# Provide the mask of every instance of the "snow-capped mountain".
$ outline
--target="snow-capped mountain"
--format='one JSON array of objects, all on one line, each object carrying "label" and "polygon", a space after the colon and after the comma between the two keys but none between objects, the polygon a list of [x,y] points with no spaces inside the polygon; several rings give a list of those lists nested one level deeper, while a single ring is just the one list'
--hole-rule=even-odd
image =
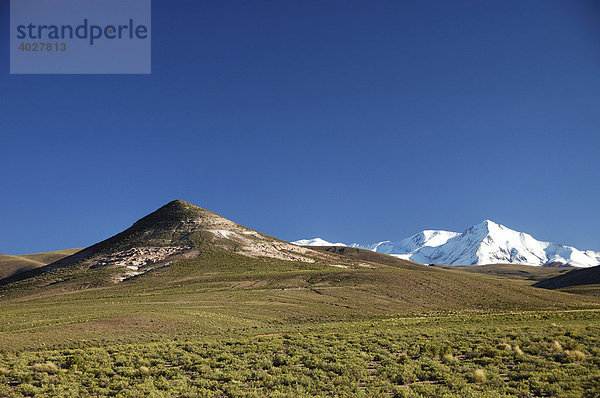
[{"label": "snow-capped mountain", "polygon": [[[590,251],[582,251],[569,246],[536,240],[531,235],[513,230],[489,220],[485,220],[461,233],[439,230],[426,230],[398,242],[384,241],[372,244],[362,244],[354,243],[347,246],[366,249],[421,263],[431,263],[447,265],[477,265],[501,263],[536,265],[567,265],[585,267],[600,265],[600,252]],[[314,243],[313,245],[328,245],[326,244]],[[309,242],[305,240],[296,242]]]},{"label": "snow-capped mountain", "polygon": [[311,239],[304,239],[292,242],[291,243],[302,246],[347,246],[346,244],[342,243],[332,243],[320,238],[315,238]]},{"label": "snow-capped mountain", "polygon": [[368,245],[364,245],[356,243],[349,245],[353,247],[371,250],[385,254],[399,255],[409,255],[415,251],[427,247],[436,247],[446,243],[449,239],[461,234],[454,232],[439,230],[425,230],[398,242],[384,241]]},{"label": "snow-capped mountain", "polygon": [[513,230],[489,220],[485,221],[468,229],[463,233],[449,240],[426,255],[427,260],[432,263],[455,265],[473,265],[503,263],[541,265],[561,264],[584,267],[600,265],[600,252],[586,251],[581,251],[572,247],[536,240],[531,235]]}]

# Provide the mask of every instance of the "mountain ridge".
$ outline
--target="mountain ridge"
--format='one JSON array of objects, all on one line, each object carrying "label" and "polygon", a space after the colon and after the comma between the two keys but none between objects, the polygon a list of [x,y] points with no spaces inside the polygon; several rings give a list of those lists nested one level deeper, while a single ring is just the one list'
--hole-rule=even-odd
[{"label": "mountain ridge", "polygon": [[121,282],[157,269],[167,267],[175,262],[200,256],[203,251],[219,248],[250,257],[267,257],[283,260],[313,263],[319,260],[334,261],[330,254],[316,251],[288,243],[245,227],[210,211],[181,200],[174,200],[134,222],[132,226],[115,235],[50,264],[0,280],[0,285],[11,283],[67,267],[77,267],[83,269],[103,269],[110,270],[109,276],[113,282]]},{"label": "mountain ridge", "polygon": [[17,274],[39,268],[66,257],[75,253],[82,249],[78,248],[76,249],[66,249],[57,251],[18,255],[12,255],[0,254],[0,279],[7,278]]},{"label": "mountain ridge", "polygon": [[600,253],[591,250],[583,251],[570,246],[537,240],[527,233],[516,231],[487,219],[467,229],[463,233],[441,230],[426,230],[399,241],[382,241],[371,244],[352,243],[347,246],[365,249],[396,256],[400,258],[424,264],[434,263],[444,265],[473,265],[496,264],[501,263],[546,266],[567,265],[581,267],[589,267],[600,265]]},{"label": "mountain ridge", "polygon": [[562,289],[585,285],[600,285],[600,266],[581,269],[576,269],[564,274],[540,281],[532,286],[548,289]]},{"label": "mountain ridge", "polygon": [[445,314],[540,310],[598,308],[598,299],[532,288],[525,283],[497,277],[422,265],[371,251],[340,247],[318,251],[296,246],[242,226],[213,213],[189,204],[176,202],[161,208],[138,221],[125,231],[87,248],[31,277],[10,284],[0,280],[0,318],[3,328],[0,350],[20,344],[59,344],[65,336],[74,336],[79,339],[124,342],[188,336],[191,332],[204,337],[209,331],[219,337],[233,329],[254,334],[256,326],[279,332],[283,324],[314,326],[315,322],[331,322],[362,319],[367,320],[389,316],[396,319],[400,313],[412,317],[427,314]]}]

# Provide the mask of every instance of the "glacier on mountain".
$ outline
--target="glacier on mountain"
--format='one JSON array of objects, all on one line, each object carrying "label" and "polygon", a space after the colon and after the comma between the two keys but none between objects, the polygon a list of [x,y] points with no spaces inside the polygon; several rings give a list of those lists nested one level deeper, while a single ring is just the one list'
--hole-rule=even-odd
[{"label": "glacier on mountain", "polygon": [[[600,265],[600,252],[590,251],[582,251],[570,246],[536,240],[531,235],[513,230],[505,226],[486,219],[481,223],[471,227],[462,233],[439,230],[426,230],[397,242],[389,241],[383,241],[371,244],[365,244],[353,243],[347,246],[365,249],[425,264],[432,263],[446,265],[476,265],[506,263],[543,266],[556,265],[567,265],[581,267],[588,267]],[[292,243],[310,246],[344,245],[340,243],[332,244],[319,238],[297,241]]]},{"label": "glacier on mountain", "polygon": [[312,239],[304,239],[292,242],[291,243],[302,246],[347,246],[346,244],[342,243],[332,243],[325,240],[321,238],[314,238]]}]

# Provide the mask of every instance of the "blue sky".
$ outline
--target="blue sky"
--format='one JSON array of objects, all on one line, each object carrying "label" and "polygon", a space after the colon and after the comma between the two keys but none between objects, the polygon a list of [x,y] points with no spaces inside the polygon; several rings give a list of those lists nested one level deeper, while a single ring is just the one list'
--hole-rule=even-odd
[{"label": "blue sky", "polygon": [[[86,246],[121,231],[139,218],[175,198],[184,199],[250,227],[286,240],[318,236],[337,241],[398,240],[427,227],[460,231],[487,218],[542,239],[600,251],[598,204],[600,195],[600,8],[591,1],[270,1],[153,1],[151,76],[92,75],[88,76],[9,75],[8,28],[0,29],[0,253],[16,254]],[[9,9],[7,1],[0,3],[0,24],[8,27]]]}]

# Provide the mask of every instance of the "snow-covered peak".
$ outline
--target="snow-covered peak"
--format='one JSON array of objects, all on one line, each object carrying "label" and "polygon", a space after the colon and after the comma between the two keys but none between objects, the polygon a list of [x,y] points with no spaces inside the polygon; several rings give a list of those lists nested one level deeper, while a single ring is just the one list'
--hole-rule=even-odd
[{"label": "snow-covered peak", "polygon": [[510,229],[500,224],[490,220],[486,219],[480,223],[473,226],[467,229],[464,233],[477,234],[481,234],[486,235],[492,233],[500,233],[506,230],[510,230]]},{"label": "snow-covered peak", "polygon": [[434,252],[428,253],[427,260],[433,263],[452,265],[475,265],[503,263],[534,265],[554,265],[559,264],[586,267],[600,265],[600,252],[588,251],[581,251],[571,247],[537,240],[532,236],[526,233],[513,230],[501,224],[488,220],[484,221],[468,229],[462,234],[449,240],[443,245],[438,246]]},{"label": "snow-covered peak", "polygon": [[397,242],[389,241],[382,241],[371,244],[354,243],[349,246],[369,250],[385,254],[389,254],[404,258],[406,254],[409,255],[414,251],[424,247],[433,247],[438,246],[444,243],[449,239],[459,234],[460,233],[440,230],[425,230],[416,234]]},{"label": "snow-covered peak", "polygon": [[440,230],[425,230],[421,232],[410,237],[404,239],[400,241],[400,245],[402,246],[409,252],[413,251],[422,247],[435,247],[446,243],[449,239],[454,237],[461,234],[460,233],[448,231]]},{"label": "snow-covered peak", "polygon": [[[572,247],[543,241],[539,241],[527,233],[516,231],[496,222],[486,219],[461,233],[439,230],[426,230],[399,241],[382,241],[371,244],[354,243],[349,246],[375,251],[422,263],[433,263],[447,265],[477,265],[501,263],[536,265],[569,265],[583,267],[600,265],[600,252],[579,250]],[[325,241],[320,245],[334,245]],[[307,242],[312,240],[306,240],[298,242]]]},{"label": "snow-covered peak", "polygon": [[539,242],[529,235],[514,230],[490,220],[486,220],[481,223],[469,228],[463,233],[449,240],[427,256],[431,262],[452,265],[471,265],[501,263],[509,263],[543,265],[546,259],[544,248],[549,245],[544,242]]},{"label": "snow-covered peak", "polygon": [[332,243],[325,240],[321,238],[317,237],[318,238],[308,239],[304,239],[291,242],[292,243],[301,246],[346,246],[345,244],[341,243]]}]

